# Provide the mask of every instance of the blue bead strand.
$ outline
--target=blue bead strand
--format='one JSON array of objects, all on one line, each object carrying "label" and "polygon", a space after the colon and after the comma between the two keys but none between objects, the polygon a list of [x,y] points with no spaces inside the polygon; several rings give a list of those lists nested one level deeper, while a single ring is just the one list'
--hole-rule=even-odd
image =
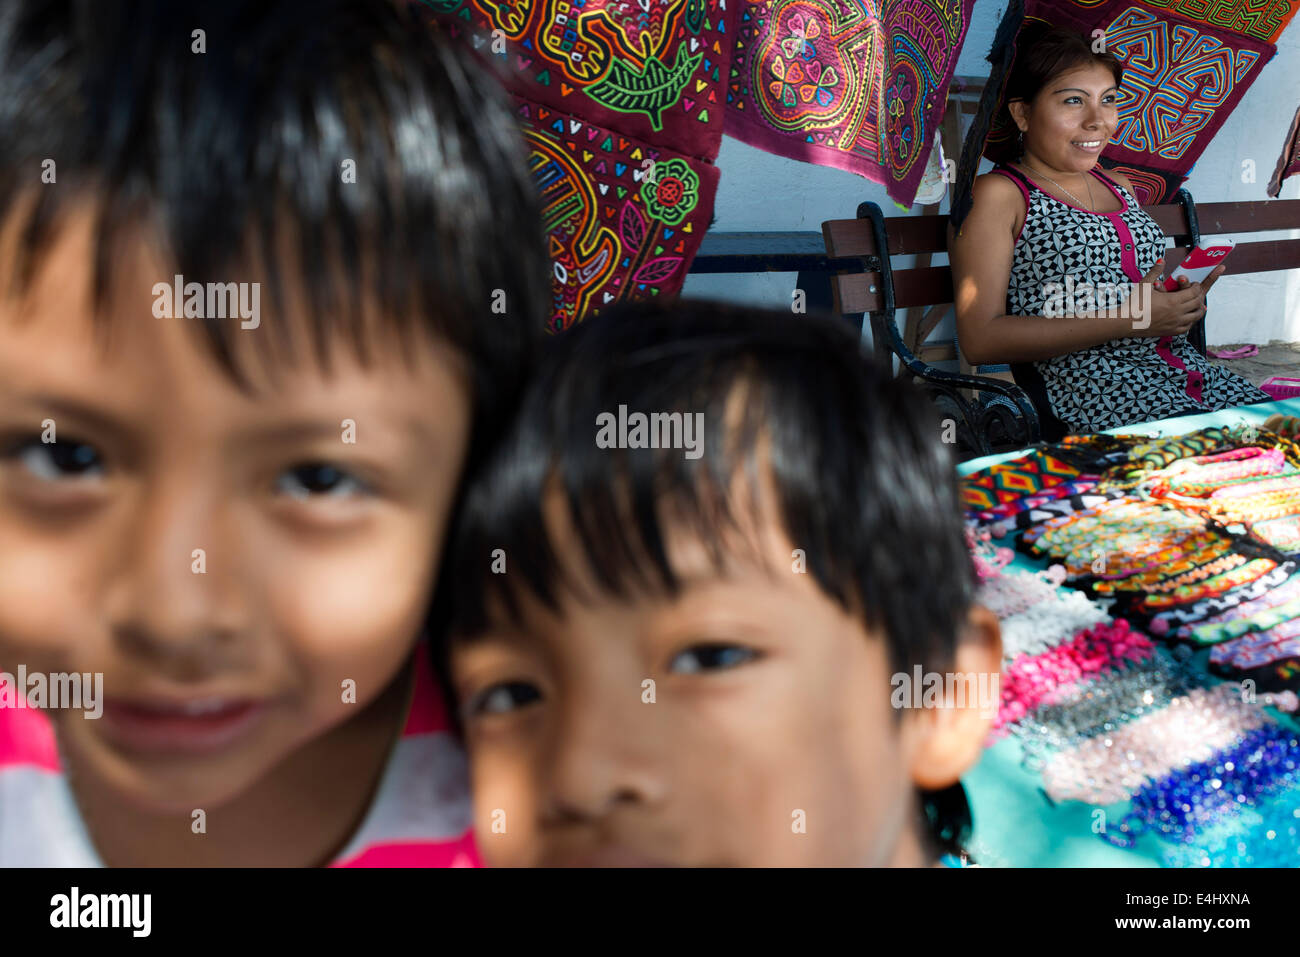
[{"label": "blue bead strand", "polygon": [[1180,843],[1191,843],[1201,831],[1258,804],[1272,794],[1295,785],[1300,777],[1300,743],[1291,729],[1278,724],[1270,723],[1247,732],[1239,742],[1209,761],[1195,763],[1149,783],[1133,796],[1130,812],[1116,829],[1102,836],[1118,846],[1132,847],[1138,835],[1149,830]]}]

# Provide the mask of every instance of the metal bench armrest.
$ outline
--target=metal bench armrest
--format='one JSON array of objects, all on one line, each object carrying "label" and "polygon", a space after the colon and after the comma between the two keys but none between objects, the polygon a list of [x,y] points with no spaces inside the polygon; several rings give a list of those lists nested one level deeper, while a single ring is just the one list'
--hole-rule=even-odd
[{"label": "metal bench armrest", "polygon": [[[881,306],[869,315],[876,354],[883,358],[882,344],[900,360],[909,373],[921,380],[931,392],[942,396],[951,403],[961,418],[956,423],[958,441],[982,456],[996,451],[992,438],[999,430],[1009,448],[1020,448],[1041,441],[1041,422],[1028,394],[1018,386],[998,379],[943,371],[924,362],[907,347],[897,327],[892,268],[884,219],[879,206],[871,201],[858,206],[857,218],[870,220],[879,256],[863,257],[863,271],[879,271],[881,278]],[[963,389],[992,393],[1009,401],[1016,411],[1003,404],[974,402],[961,394]]]}]

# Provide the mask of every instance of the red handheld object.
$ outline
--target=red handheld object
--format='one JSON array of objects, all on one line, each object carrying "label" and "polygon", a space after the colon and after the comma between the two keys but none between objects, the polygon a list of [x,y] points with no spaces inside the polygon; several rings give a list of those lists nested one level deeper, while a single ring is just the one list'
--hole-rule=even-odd
[{"label": "red handheld object", "polygon": [[1178,281],[1179,277],[1186,276],[1190,283],[1200,282],[1208,276],[1211,271],[1224,261],[1235,245],[1231,239],[1218,240],[1214,245],[1194,247],[1169,277],[1164,280],[1163,288],[1167,291],[1177,291],[1180,287]]}]

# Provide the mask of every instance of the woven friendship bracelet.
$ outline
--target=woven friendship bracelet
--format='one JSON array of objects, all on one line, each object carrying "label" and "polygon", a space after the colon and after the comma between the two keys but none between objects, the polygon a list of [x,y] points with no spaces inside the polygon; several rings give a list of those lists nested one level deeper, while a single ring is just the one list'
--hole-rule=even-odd
[{"label": "woven friendship bracelet", "polygon": [[1173,619],[1160,615],[1151,621],[1149,629],[1153,634],[1189,640],[1193,628],[1200,624],[1216,624],[1256,614],[1285,604],[1300,597],[1300,576],[1289,576],[1257,597],[1246,599],[1221,612],[1215,613],[1206,608],[1207,613],[1196,620],[1178,624],[1169,635],[1170,625]]},{"label": "woven friendship bracelet", "polygon": [[1211,502],[1229,505],[1235,500],[1247,498],[1253,495],[1264,494],[1285,490],[1295,486],[1297,473],[1291,472],[1281,476],[1265,476],[1218,487],[1211,492],[1208,497]]},{"label": "woven friendship bracelet", "polygon": [[1248,529],[1253,536],[1287,554],[1294,554],[1300,551],[1300,515],[1288,515],[1270,519],[1248,523]]},{"label": "woven friendship bracelet", "polygon": [[1195,566],[1189,570],[1164,579],[1144,580],[1141,584],[1146,585],[1146,590],[1159,594],[1171,593],[1184,586],[1203,581],[1240,566],[1246,563],[1247,557],[1238,553],[1228,553],[1212,559],[1204,564]]},{"label": "woven friendship bracelet", "polygon": [[1254,559],[1234,569],[1214,576],[1199,583],[1179,587],[1167,594],[1147,594],[1134,605],[1140,609],[1153,612],[1170,606],[1221,594],[1233,588],[1250,583],[1277,567],[1278,563],[1268,559]]},{"label": "woven friendship bracelet", "polygon": [[1059,500],[1068,500],[1072,497],[1089,492],[1096,485],[1096,477],[1081,477],[1077,480],[1064,482],[1001,504],[991,509],[975,513],[974,518],[979,524],[988,524],[1007,520],[1027,510],[1049,506]]},{"label": "woven friendship bracelet", "polygon": [[1273,662],[1300,656],[1300,619],[1292,619],[1267,630],[1242,636],[1217,645],[1211,652],[1210,664],[1223,670],[1234,669],[1243,671],[1268,665]]},{"label": "woven friendship bracelet", "polygon": [[1015,529],[1023,530],[1036,526],[1054,518],[1068,516],[1074,513],[1098,507],[1109,501],[1122,496],[1121,492],[1112,491],[1108,492],[1093,492],[1078,494],[1037,505],[1015,514],[1009,521]]},{"label": "woven friendship bracelet", "polygon": [[[1175,630],[1201,621],[1267,595],[1271,589],[1285,587],[1289,588],[1300,586],[1300,577],[1295,574],[1297,566],[1295,562],[1286,562],[1266,572],[1257,579],[1218,595],[1175,605],[1147,617],[1147,627],[1153,634],[1164,636]],[[1142,609],[1135,607],[1132,612],[1142,616]]]},{"label": "woven friendship bracelet", "polygon": [[1066,522],[1054,527],[1052,522],[1046,523],[1038,535],[1032,530],[1025,532],[1025,544],[1034,555],[1049,555],[1067,565],[1077,566],[1088,563],[1099,553],[1149,553],[1162,547],[1165,542],[1180,532],[1191,534],[1204,531],[1206,527],[1203,519],[1166,506],[1153,503],[1143,503],[1139,506],[1100,507],[1077,513]]},{"label": "woven friendship bracelet", "polygon": [[1251,632],[1266,631],[1300,615],[1300,597],[1272,608],[1263,609],[1252,614],[1226,621],[1199,624],[1190,629],[1189,639],[1199,644],[1211,644],[1231,638],[1236,638]]},{"label": "woven friendship bracelet", "polygon": [[1089,582],[1090,589],[1099,594],[1112,594],[1122,591],[1172,592],[1179,586],[1203,580],[1244,563],[1247,558],[1233,553],[1233,542],[1213,531],[1207,530],[1190,533],[1178,532],[1163,540],[1157,540],[1137,553],[1104,553],[1099,556],[1105,563],[1106,572],[1098,576],[1093,565],[1088,565],[1077,573],[1086,576],[1090,570],[1095,580]]}]

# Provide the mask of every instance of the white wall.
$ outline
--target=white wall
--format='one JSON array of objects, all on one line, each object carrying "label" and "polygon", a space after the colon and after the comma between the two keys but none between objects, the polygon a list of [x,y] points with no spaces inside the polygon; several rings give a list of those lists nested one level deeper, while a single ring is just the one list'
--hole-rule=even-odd
[{"label": "white wall", "polygon": [[[879,204],[887,216],[902,214],[881,185],[845,171],[784,159],[724,136],[717,163],[722,174],[715,207],[714,231],[819,230],[823,220],[853,218],[858,203],[869,200]],[[1265,200],[1267,186],[1292,116],[1300,102],[1300,20],[1300,16],[1281,34],[1277,52],[1196,163],[1185,185],[1198,202]],[[1206,335],[1211,345],[1233,342],[1267,343],[1270,339],[1300,341],[1300,269],[1220,279],[1211,293]],[[790,307],[795,274],[690,275],[683,294],[782,308]],[[1005,6],[1000,1],[977,0],[956,71],[957,75],[988,76],[987,55]],[[1284,182],[1280,198],[1300,198],[1300,175]],[[1242,183],[1242,163],[1249,158],[1255,162],[1255,183]],[[932,339],[952,334],[949,319],[932,335]],[[1300,229],[1273,237],[1300,238]],[[1233,239],[1248,240],[1251,236],[1234,235]]]}]

